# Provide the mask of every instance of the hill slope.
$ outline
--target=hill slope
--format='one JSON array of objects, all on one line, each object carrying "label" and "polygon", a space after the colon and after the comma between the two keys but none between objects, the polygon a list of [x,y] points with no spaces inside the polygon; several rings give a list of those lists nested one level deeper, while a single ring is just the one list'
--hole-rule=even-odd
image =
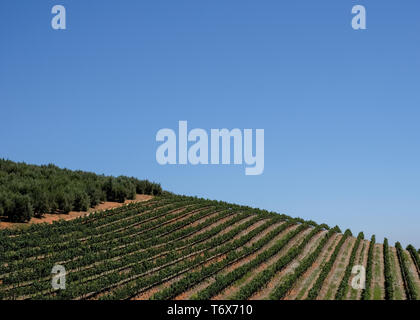
[{"label": "hill slope", "polygon": [[18,163],[8,160],[0,159],[0,218],[15,222],[27,222],[34,216],[41,218],[43,214],[60,212],[67,213],[73,210],[78,211],[85,211],[97,205],[102,201],[112,201],[123,202],[127,199],[133,200],[137,194],[157,195],[162,193],[161,185],[130,177],[121,176],[117,177],[99,175],[90,172],[74,171],[59,168],[51,164],[41,166]]},{"label": "hill slope", "polygon": [[[129,204],[116,209],[98,212],[76,220],[56,222],[51,225],[34,225],[25,230],[4,230],[0,232],[0,299],[252,299],[418,299],[420,290],[418,255],[415,249],[404,250],[398,245],[392,247],[365,240],[362,233],[355,238],[348,229],[343,233],[338,229],[266,211],[220,202],[173,195],[157,196],[146,202]],[[367,290],[352,288],[351,283],[354,276],[351,272],[354,265],[360,265],[367,269]],[[52,269],[57,264],[66,268],[66,290],[54,290],[51,285]]]}]

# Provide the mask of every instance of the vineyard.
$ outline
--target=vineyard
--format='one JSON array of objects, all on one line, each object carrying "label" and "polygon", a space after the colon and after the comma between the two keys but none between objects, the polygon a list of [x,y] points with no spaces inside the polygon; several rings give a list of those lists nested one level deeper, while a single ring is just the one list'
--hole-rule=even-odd
[{"label": "vineyard", "polygon": [[[164,193],[144,202],[131,203],[117,208],[93,213],[73,220],[33,225],[25,229],[6,229],[0,231],[0,299],[117,299],[267,299],[302,300],[306,299],[347,300],[420,299],[420,263],[418,251],[411,245],[406,250],[397,242],[393,248],[386,238],[383,244],[377,243],[374,235],[370,241],[365,239],[363,233],[354,236],[350,230],[342,231],[338,228],[262,210],[226,203]],[[52,287],[53,268],[58,265],[65,267],[65,289]],[[352,268],[357,265],[365,268],[366,282],[364,287],[353,287],[354,276]]]}]

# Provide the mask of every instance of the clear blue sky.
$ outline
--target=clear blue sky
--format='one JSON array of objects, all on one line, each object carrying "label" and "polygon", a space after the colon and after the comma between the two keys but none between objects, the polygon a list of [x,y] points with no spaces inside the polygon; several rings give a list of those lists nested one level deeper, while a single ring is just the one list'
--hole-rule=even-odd
[{"label": "clear blue sky", "polygon": [[[0,5],[0,102],[1,109],[0,157],[37,164],[54,163],[62,167],[115,175],[126,174],[161,182],[164,188],[177,193],[200,196],[259,207],[351,229],[354,233],[364,230],[366,237],[375,233],[381,242],[386,235],[393,244],[396,240],[420,246],[420,1],[339,1],[335,0],[311,1],[182,0],[170,1],[23,1],[1,0]],[[245,176],[243,166],[159,166],[155,160],[156,132],[165,127],[176,129],[179,120],[187,120],[190,128],[261,128],[265,130],[265,170],[262,176]],[[351,27],[351,7],[362,3],[367,9],[367,31],[354,31]],[[67,31],[56,31],[51,28],[51,7],[58,3],[67,8]]]}]

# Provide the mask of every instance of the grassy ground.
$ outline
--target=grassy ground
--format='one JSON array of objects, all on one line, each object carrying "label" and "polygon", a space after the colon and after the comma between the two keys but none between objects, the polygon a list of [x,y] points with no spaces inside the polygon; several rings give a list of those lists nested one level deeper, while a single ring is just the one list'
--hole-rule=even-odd
[{"label": "grassy ground", "polygon": [[[376,279],[380,279],[381,277],[381,271],[380,264],[382,263],[380,257],[380,249],[381,248],[377,247],[375,249],[375,265],[374,274]],[[383,295],[382,288],[377,284],[375,284],[373,290],[373,300],[381,300]]]},{"label": "grassy ground", "polygon": [[[398,262],[395,254],[390,250],[391,270],[391,272],[395,275],[400,272]],[[394,290],[394,300],[403,300],[404,294],[401,287],[399,287],[397,282],[395,278],[397,277],[394,277],[394,284],[393,282]]]},{"label": "grassy ground", "polygon": [[328,288],[328,289],[327,293],[323,300],[329,300],[334,299],[334,296],[337,290],[336,290],[341,281],[341,277],[346,267],[346,258],[350,255],[350,251],[351,251],[354,244],[353,242],[349,241],[345,250],[343,254],[342,254],[334,274],[331,282],[332,282]]},{"label": "grassy ground", "polygon": [[328,254],[326,254],[326,255],[320,266],[319,266],[317,271],[312,273],[310,277],[309,277],[305,280],[305,284],[297,296],[296,299],[300,300],[301,299],[302,299],[305,294],[306,290],[307,292],[307,287],[317,278],[320,272],[324,266],[327,262],[327,257],[330,256],[331,253],[334,249],[336,245],[337,241],[337,239],[335,239],[332,244],[328,247]]},{"label": "grassy ground", "polygon": [[[358,260],[358,264],[361,265],[363,264],[364,251],[365,251],[366,244],[363,240],[363,245],[360,251],[360,254]],[[356,300],[359,290],[355,289],[353,289],[350,285],[347,290],[351,290],[350,295],[350,300]],[[347,292],[346,293],[347,295]]]}]

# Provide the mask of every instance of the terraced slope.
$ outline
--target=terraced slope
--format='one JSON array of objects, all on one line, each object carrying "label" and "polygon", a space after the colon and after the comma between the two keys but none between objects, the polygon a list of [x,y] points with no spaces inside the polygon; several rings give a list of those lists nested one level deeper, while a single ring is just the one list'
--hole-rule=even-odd
[{"label": "terraced slope", "polygon": [[[270,212],[226,203],[181,196],[167,195],[154,198],[146,202],[129,204],[112,210],[103,211],[73,220],[31,226],[25,230],[4,230],[0,232],[0,299],[336,299],[382,299],[386,297],[385,270],[393,272],[392,283],[393,299],[418,299],[420,291],[419,264],[418,252],[412,247],[403,250],[400,245],[388,249],[389,268],[384,268],[384,247],[364,239],[361,233],[356,240],[349,230],[343,235],[339,229]],[[369,285],[365,292],[361,289],[352,287],[353,276],[351,272],[353,265],[370,266]],[[52,270],[55,265],[62,265],[66,271],[66,289],[54,290],[51,283],[53,277]]]}]

